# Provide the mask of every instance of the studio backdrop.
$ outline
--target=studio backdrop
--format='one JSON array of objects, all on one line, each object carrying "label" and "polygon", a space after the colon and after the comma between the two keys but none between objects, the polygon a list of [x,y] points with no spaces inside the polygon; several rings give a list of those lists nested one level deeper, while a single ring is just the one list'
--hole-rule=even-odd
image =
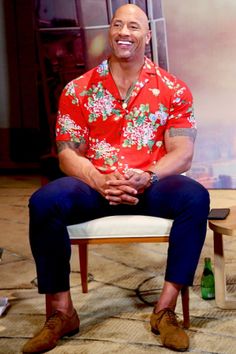
[{"label": "studio backdrop", "polygon": [[42,79],[39,83],[40,90],[40,107],[45,106],[41,120],[47,118],[52,142],[54,131],[58,99],[64,85],[73,78],[101,62],[109,53],[107,34],[110,22],[115,10],[121,5],[127,3],[134,3],[141,7],[148,15],[152,32],[152,39],[150,44],[146,49],[146,55],[163,67],[186,82],[193,94],[198,128],[194,160],[192,167],[188,174],[208,188],[236,188],[236,132],[235,115],[236,93],[236,67],[235,63],[236,51],[236,0],[189,0],[185,1],[173,0],[134,0],[130,1],[118,0],[35,0],[35,18],[40,71]]}]

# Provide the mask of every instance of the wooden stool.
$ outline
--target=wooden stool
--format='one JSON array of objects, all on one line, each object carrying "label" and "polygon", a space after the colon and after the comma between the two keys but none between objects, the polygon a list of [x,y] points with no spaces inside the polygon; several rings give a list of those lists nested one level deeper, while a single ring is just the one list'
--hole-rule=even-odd
[{"label": "wooden stool", "polygon": [[213,230],[214,244],[214,260],[215,282],[215,298],[217,306],[223,309],[236,309],[236,299],[231,299],[227,298],[226,282],[225,265],[224,250],[223,239],[223,235],[232,236],[236,236],[236,206],[230,208],[230,213],[225,220],[209,220],[209,229]]}]

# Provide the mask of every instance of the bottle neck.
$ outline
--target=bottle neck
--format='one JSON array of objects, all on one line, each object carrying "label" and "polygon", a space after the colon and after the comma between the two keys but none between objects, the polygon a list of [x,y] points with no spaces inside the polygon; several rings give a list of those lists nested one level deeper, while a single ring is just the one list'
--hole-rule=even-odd
[{"label": "bottle neck", "polygon": [[211,261],[211,259],[209,258],[205,258],[205,268],[209,268],[207,269],[212,270]]}]

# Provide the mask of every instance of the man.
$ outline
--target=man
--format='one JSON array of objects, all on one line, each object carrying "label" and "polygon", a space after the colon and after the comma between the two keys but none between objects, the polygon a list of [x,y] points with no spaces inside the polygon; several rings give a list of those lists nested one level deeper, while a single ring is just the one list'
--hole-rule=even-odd
[{"label": "man", "polygon": [[104,216],[118,214],[141,214],[174,219],[170,236],[165,280],[162,292],[151,316],[151,327],[154,332],[159,332],[164,346],[181,351],[187,350],[189,343],[188,335],[178,325],[174,311],[178,295],[182,287],[192,285],[195,272],[206,234],[206,222],[209,209],[209,196],[205,188],[195,181],[182,175],[191,165],[196,128],[192,108],[192,96],[185,84],[155,65],[143,55],[151,37],[145,13],[135,5],[127,4],[117,10],[112,20],[109,32],[109,39],[112,52],[110,58],[94,69],[69,83],[64,90],[60,100],[57,125],[57,135],[58,155],[61,168],[68,177],[61,178],[43,187],[32,196],[30,202],[30,240],[37,270],[39,293],[46,293],[46,310],[47,318],[43,329],[32,339],[27,342],[23,349],[23,353],[35,353],[52,349],[63,335],[71,335],[79,331],[79,319],[72,303],[69,287],[70,259],[70,244],[66,226]]}]

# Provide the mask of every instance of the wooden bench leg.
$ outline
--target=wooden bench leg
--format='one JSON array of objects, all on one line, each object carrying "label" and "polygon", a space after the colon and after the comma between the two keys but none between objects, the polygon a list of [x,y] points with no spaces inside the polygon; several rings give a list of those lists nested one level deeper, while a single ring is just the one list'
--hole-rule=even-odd
[{"label": "wooden bench leg", "polygon": [[189,287],[186,286],[181,289],[182,308],[183,310],[183,327],[187,329],[190,327],[190,323],[189,308]]},{"label": "wooden bench leg", "polygon": [[215,295],[216,305],[221,308],[224,309],[236,309],[236,299],[234,300],[227,300],[226,282],[225,265],[224,251],[223,242],[223,235],[219,233],[215,232],[214,233],[214,261],[215,283]]},{"label": "wooden bench leg", "polygon": [[88,291],[88,244],[86,243],[82,243],[78,245],[79,256],[80,266],[81,279],[82,291],[83,293],[87,293]]}]

